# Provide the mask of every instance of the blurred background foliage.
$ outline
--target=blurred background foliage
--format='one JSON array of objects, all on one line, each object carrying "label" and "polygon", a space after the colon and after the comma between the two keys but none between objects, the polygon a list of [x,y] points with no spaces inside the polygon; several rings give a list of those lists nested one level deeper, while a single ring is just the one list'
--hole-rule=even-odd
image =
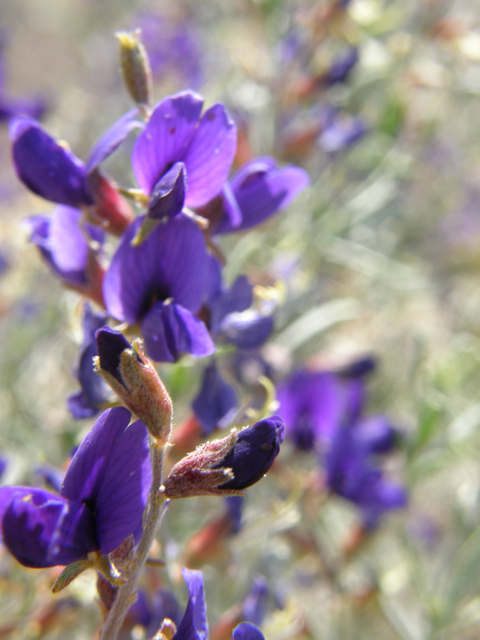
[{"label": "blurred background foliage", "polygon": [[[286,210],[250,232],[221,239],[230,283],[240,272],[267,286],[281,280],[285,297],[267,353],[285,372],[293,365],[328,367],[368,353],[378,358],[379,368],[370,385],[369,410],[387,414],[404,434],[401,451],[390,462],[393,475],[409,484],[409,507],[388,516],[365,542],[350,553],[346,546],[357,522],[354,508],[338,499],[314,493],[310,485],[316,461],[284,446],[278,470],[248,491],[244,530],[203,567],[211,623],[246,595],[252,576],[260,571],[279,591],[286,606],[268,614],[264,629],[268,640],[292,638],[338,639],[473,640],[480,632],[480,141],[480,9],[476,3],[435,0],[351,0],[332,15],[330,1],[257,0],[150,2],[146,0],[1,0],[0,27],[3,49],[2,90],[17,96],[41,96],[48,105],[43,124],[83,158],[103,130],[131,106],[119,73],[115,30],[142,27],[145,44],[154,62],[156,99],[192,85],[210,102],[224,100],[239,124],[246,155],[269,154],[307,168],[313,185]],[[0,281],[0,400],[1,412],[0,449],[8,462],[2,483],[35,482],[33,468],[44,463],[60,467],[92,423],[74,423],[65,407],[65,397],[77,387],[71,370],[81,337],[78,295],[62,291],[22,233],[22,218],[34,212],[48,212],[48,204],[25,191],[11,168],[7,124],[0,129],[0,250],[5,262]],[[91,638],[98,625],[93,575],[85,574],[59,597],[49,593],[55,571],[26,571],[1,551],[0,564],[0,638]],[[190,538],[221,509],[217,499],[195,499],[172,505],[161,539],[170,571],[149,570],[145,582],[169,584],[186,601],[177,573]],[[174,398],[177,423],[186,417],[198,386],[202,364],[188,359],[160,370]],[[334,151],[317,135],[308,137],[327,107],[341,111],[343,119],[360,118],[367,131],[356,143]],[[347,80],[308,93],[308,80],[327,70],[335,57],[350,47],[358,47],[359,59]],[[127,149],[108,160],[108,170],[121,185],[134,186]],[[191,54],[178,53],[173,36],[181,26],[191,35]]]}]

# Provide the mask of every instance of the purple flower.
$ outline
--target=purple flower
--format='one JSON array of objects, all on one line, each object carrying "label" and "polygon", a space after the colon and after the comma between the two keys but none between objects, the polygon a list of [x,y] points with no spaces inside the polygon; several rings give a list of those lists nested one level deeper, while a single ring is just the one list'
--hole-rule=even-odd
[{"label": "purple flower", "polygon": [[135,143],[132,156],[133,171],[141,189],[150,196],[148,207],[149,218],[173,217],[182,211],[183,206],[197,207],[205,204],[220,192],[227,178],[236,148],[236,127],[222,104],[211,106],[202,116],[203,100],[201,96],[192,91],[185,91],[166,98],[156,105],[147,124]]},{"label": "purple flower", "polygon": [[347,52],[336,58],[334,60],[327,71],[322,77],[323,82],[328,86],[331,86],[338,83],[345,83],[348,79],[352,70],[358,62],[359,57],[358,52],[358,48],[354,47],[350,47]]},{"label": "purple flower", "polygon": [[214,352],[214,346],[205,326],[194,314],[199,310],[208,288],[208,257],[202,233],[194,222],[182,214],[155,228],[139,246],[134,246],[130,243],[144,219],[139,219],[127,229],[113,258],[104,280],[103,290],[106,307],[110,315],[120,321],[132,324],[140,322],[147,354],[155,360],[172,362],[178,360],[182,353],[189,353],[196,357],[204,357]]},{"label": "purple flower", "polygon": [[263,576],[259,575],[253,580],[249,591],[243,603],[243,616],[245,620],[258,626],[261,625],[265,617],[267,601],[269,594],[269,590],[267,581]]},{"label": "purple flower", "polygon": [[233,344],[238,348],[248,350],[258,348],[267,340],[273,330],[274,320],[272,313],[266,315],[251,307],[253,300],[253,287],[244,276],[239,276],[230,288],[223,285],[220,264],[216,258],[210,256],[209,267],[209,290],[205,308],[208,313],[208,325],[211,333],[218,341]]},{"label": "purple flower", "polygon": [[330,449],[325,457],[325,464],[327,475],[326,482],[331,491],[355,504],[361,511],[364,524],[367,528],[374,528],[380,517],[385,511],[404,507],[407,501],[406,490],[401,486],[384,479],[382,470],[375,464],[371,454],[376,451],[371,442],[362,437],[362,426],[354,421],[346,426],[337,430],[332,439]]},{"label": "purple flower", "polygon": [[40,489],[28,487],[4,487],[0,489],[0,517],[4,544],[16,559],[26,567],[40,568],[68,564],[86,558],[90,552],[97,551],[104,555],[113,551],[131,534],[138,540],[142,529],[142,516],[151,482],[151,472],[147,433],[143,424],[139,420],[129,426],[131,415],[126,408],[115,408],[106,411],[101,415],[72,458],[59,495]]},{"label": "purple flower", "polygon": [[203,434],[208,435],[217,428],[221,428],[230,422],[237,407],[237,395],[235,389],[221,378],[215,360],[205,368],[200,390],[192,403],[192,408],[203,429]]},{"label": "purple flower", "polygon": [[[204,592],[203,577],[201,572],[183,568],[182,575],[187,585],[189,597],[186,609],[183,617],[178,626],[175,634],[173,640],[208,640],[208,625],[206,613],[206,608]],[[264,637],[260,630],[252,624],[245,622],[237,626],[232,633],[232,640],[264,640]]]},{"label": "purple flower", "polygon": [[309,185],[310,181],[308,174],[302,169],[294,166],[287,166],[279,168],[273,158],[267,156],[256,158],[248,162],[224,185],[221,201],[215,201],[206,206],[200,213],[210,220],[211,230],[214,234],[225,233],[247,229],[259,224],[278,211],[285,209],[301,191]]},{"label": "purple flower", "polygon": [[296,447],[302,450],[308,450],[322,446],[336,431],[353,412],[358,412],[363,399],[363,388],[358,380],[342,379],[336,374],[331,372],[312,372],[304,370],[300,370],[292,374],[289,379],[279,386],[278,391],[279,409],[285,422],[288,436],[292,439]]},{"label": "purple flower", "polygon": [[76,289],[84,290],[92,285],[101,286],[101,268],[95,258],[95,253],[91,247],[97,248],[104,243],[104,233],[96,227],[86,223],[81,227],[82,214],[81,210],[66,206],[59,206],[55,208],[52,216],[34,215],[26,219],[24,223],[29,233],[29,238],[39,249],[44,260],[56,275],[60,277],[66,285]]},{"label": "purple flower", "polygon": [[18,118],[12,121],[10,128],[14,166],[20,180],[34,193],[50,201],[71,207],[92,207],[93,216],[109,224],[110,230],[115,233],[121,232],[132,218],[130,209],[112,186],[111,182],[99,173],[99,165],[114,152],[132,130],[141,124],[134,119],[136,112],[135,108],[123,116],[102,136],[92,149],[86,164],[74,155],[64,144],[60,144],[47,133],[38,122],[30,118]]},{"label": "purple flower", "polygon": [[233,471],[234,479],[218,486],[219,490],[242,490],[254,484],[264,476],[272,465],[279,452],[284,435],[284,423],[278,415],[258,422],[251,426],[241,430],[232,449],[217,467],[229,468]]},{"label": "purple flower", "polygon": [[90,305],[85,303],[83,321],[83,342],[76,368],[75,375],[82,389],[68,398],[67,405],[74,419],[81,419],[95,416],[110,399],[111,395],[108,385],[104,381],[94,370],[93,363],[93,358],[98,355],[95,337],[95,332],[106,324],[107,315],[103,313],[95,314]]}]

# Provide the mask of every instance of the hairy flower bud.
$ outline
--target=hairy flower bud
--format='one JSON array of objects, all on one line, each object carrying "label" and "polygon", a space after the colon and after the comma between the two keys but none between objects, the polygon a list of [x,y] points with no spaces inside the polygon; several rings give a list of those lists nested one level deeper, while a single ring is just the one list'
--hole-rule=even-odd
[{"label": "hairy flower bud", "polygon": [[140,39],[140,30],[129,32],[122,31],[116,33],[120,46],[120,61],[124,80],[126,87],[133,99],[139,107],[147,108],[151,106],[152,102],[152,79],[150,65],[146,51]]},{"label": "hairy flower bud", "polygon": [[150,433],[159,444],[166,444],[170,431],[172,412],[172,403],[167,391],[154,368],[138,347],[138,343],[133,346],[127,341],[121,333],[106,326],[97,331],[95,335],[97,341],[98,355],[94,360],[96,370],[124,402],[126,406],[142,420]]},{"label": "hairy flower bud", "polygon": [[200,446],[193,452],[178,462],[173,468],[164,485],[165,495],[169,498],[180,498],[201,495],[234,495],[254,484],[269,470],[279,452],[284,433],[283,421],[277,416],[256,423],[238,432],[234,430],[225,438],[208,442]]}]

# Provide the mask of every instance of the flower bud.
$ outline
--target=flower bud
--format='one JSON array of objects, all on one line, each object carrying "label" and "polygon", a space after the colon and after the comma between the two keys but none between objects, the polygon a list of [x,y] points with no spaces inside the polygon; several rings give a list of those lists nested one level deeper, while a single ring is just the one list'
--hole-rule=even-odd
[{"label": "flower bud", "polygon": [[119,41],[120,47],[120,61],[125,85],[130,94],[137,105],[145,109],[151,106],[152,102],[152,79],[150,65],[146,51],[140,39],[140,29],[132,32],[128,32],[122,31],[115,34]]},{"label": "flower bud", "polygon": [[154,368],[139,348],[138,343],[133,346],[127,341],[121,333],[106,326],[97,331],[95,335],[97,343],[98,355],[94,360],[96,370],[124,402],[126,406],[140,418],[158,444],[162,445],[167,443],[170,431],[171,419],[173,410],[171,400],[163,384]]},{"label": "flower bud", "polygon": [[209,441],[178,462],[173,468],[164,485],[165,493],[168,498],[179,498],[200,495],[234,495],[257,482],[270,468],[279,452],[284,433],[283,421],[277,416],[263,420],[238,432],[234,429],[225,439]]}]

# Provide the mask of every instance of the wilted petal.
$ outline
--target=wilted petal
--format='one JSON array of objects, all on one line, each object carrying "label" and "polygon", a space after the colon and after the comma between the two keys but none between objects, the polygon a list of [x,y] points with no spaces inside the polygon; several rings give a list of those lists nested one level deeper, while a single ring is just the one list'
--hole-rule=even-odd
[{"label": "wilted petal", "polygon": [[13,143],[13,155],[14,165],[18,176],[27,187],[36,194],[48,200],[61,204],[73,206],[92,205],[93,201],[88,189],[86,181],[86,173],[84,164],[67,149],[49,136],[35,120],[28,118],[20,118],[12,121],[10,128],[10,136]]},{"label": "wilted petal", "polygon": [[131,241],[142,223],[144,218],[139,219],[127,229],[114,256],[105,276],[103,288],[107,311],[116,319],[133,324],[141,319],[155,300],[164,300],[171,298],[177,303],[195,313],[199,309],[208,286],[206,275],[208,264],[208,257],[203,236],[196,223],[182,214],[155,228],[144,241],[137,247],[131,245]]},{"label": "wilted petal", "polygon": [[204,434],[208,435],[216,428],[220,426],[230,417],[237,406],[237,395],[234,388],[222,379],[216,365],[213,361],[205,370],[200,391],[192,403],[192,407],[195,414],[202,426]]},{"label": "wilted petal", "polygon": [[187,180],[185,166],[182,162],[176,162],[159,180],[154,187],[148,205],[148,217],[155,219],[162,219],[166,217],[174,217],[182,211],[185,199],[185,194],[187,187]]},{"label": "wilted petal", "polygon": [[86,173],[89,174],[94,170],[107,158],[114,152],[127,137],[132,130],[143,127],[142,123],[134,119],[138,113],[137,109],[133,108],[117,120],[104,134],[96,143],[91,150],[89,156],[86,166]]},{"label": "wilted petal", "polygon": [[181,161],[192,138],[202,111],[203,99],[193,91],[185,91],[165,99],[156,105],[144,130],[138,137],[133,150],[132,159],[133,170],[137,181],[139,185],[145,193],[150,194],[159,179],[174,162]]},{"label": "wilted petal", "polygon": [[200,121],[192,141],[184,157],[179,158],[185,163],[188,179],[188,189],[186,197],[186,205],[194,207],[203,205],[220,192],[224,183],[227,179],[232,161],[235,153],[237,136],[235,123],[230,118],[223,105],[219,104],[213,106],[205,112]]},{"label": "wilted petal", "polygon": [[[24,566],[38,568],[69,564],[83,558],[96,548],[92,515],[86,507],[79,502],[74,502],[40,489],[30,488],[29,492],[20,497],[14,497],[3,514],[2,525],[4,544],[16,559]],[[17,490],[28,489],[20,486]]]},{"label": "wilted petal", "polygon": [[215,351],[215,347],[204,323],[180,305],[172,303],[168,304],[156,303],[145,317],[142,323],[142,334],[145,342],[146,352],[152,359],[162,362],[176,362],[182,354],[188,353],[196,357],[204,357],[211,354]]}]

